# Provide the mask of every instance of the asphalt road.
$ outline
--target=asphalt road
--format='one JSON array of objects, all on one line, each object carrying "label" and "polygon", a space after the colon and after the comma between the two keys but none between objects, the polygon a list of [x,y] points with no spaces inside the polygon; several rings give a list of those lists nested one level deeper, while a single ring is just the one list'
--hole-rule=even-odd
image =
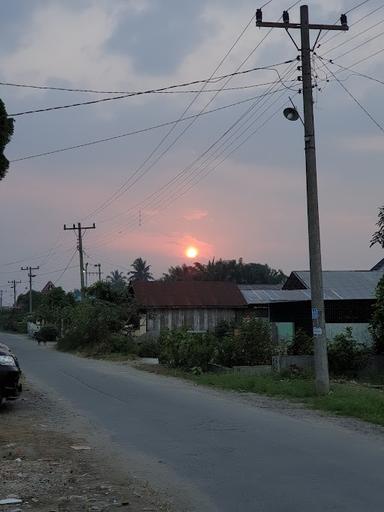
[{"label": "asphalt road", "polygon": [[18,356],[26,376],[67,400],[78,411],[102,429],[106,430],[127,459],[136,463],[141,475],[174,493],[178,490],[179,496],[195,511],[244,512],[382,512],[384,508],[384,443],[381,439],[345,429],[332,422],[295,417],[240,401],[230,394],[218,393],[172,379],[145,373],[125,366],[79,358],[47,349],[16,335],[0,334],[0,340],[10,346]]}]

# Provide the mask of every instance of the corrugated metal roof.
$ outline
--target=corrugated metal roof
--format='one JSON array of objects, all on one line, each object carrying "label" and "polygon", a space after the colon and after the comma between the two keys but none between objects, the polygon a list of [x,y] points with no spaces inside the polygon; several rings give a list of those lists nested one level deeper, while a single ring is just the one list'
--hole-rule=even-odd
[{"label": "corrugated metal roof", "polygon": [[[324,291],[324,296],[325,300],[371,300],[375,298],[375,293],[376,287],[384,272],[372,271],[323,271]],[[305,290],[273,290],[241,289],[243,295],[248,304],[264,304],[277,302],[298,301],[307,301],[311,299],[310,286],[310,275],[309,271],[301,271],[293,273],[309,288]]]},{"label": "corrugated metal roof", "polygon": [[162,281],[146,282],[137,282],[132,283],[135,297],[140,306],[152,308],[172,308],[176,307],[187,308],[238,308],[245,307],[247,304],[237,285],[231,282],[180,281],[160,282]]}]

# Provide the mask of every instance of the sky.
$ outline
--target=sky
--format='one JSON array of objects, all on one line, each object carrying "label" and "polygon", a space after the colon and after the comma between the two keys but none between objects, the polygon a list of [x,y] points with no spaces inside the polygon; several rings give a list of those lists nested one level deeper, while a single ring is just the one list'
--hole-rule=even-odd
[{"label": "sky", "polygon": [[[63,91],[0,85],[0,94],[9,114],[121,96],[122,92],[143,91],[213,78],[209,83],[202,82],[163,93],[136,95],[88,105],[15,116],[15,133],[5,152],[11,162],[9,172],[0,185],[0,231],[3,237],[0,258],[0,288],[4,290],[4,304],[12,302],[9,280],[20,280],[19,293],[27,288],[27,277],[21,266],[37,266],[34,288],[40,290],[49,279],[69,290],[79,286],[79,268],[75,232],[62,229],[79,222],[97,229],[85,231],[84,245],[88,269],[101,262],[104,277],[114,269],[127,272],[135,257],[145,258],[158,278],[172,265],[186,263],[185,248],[191,244],[199,250],[197,260],[242,258],[246,261],[266,263],[287,273],[308,268],[304,143],[302,123],[288,123],[281,113],[292,101],[302,113],[297,50],[284,30],[257,29],[253,18],[258,3],[248,0],[46,0],[16,0],[4,3],[1,20],[0,81],[6,83],[111,92],[107,93]],[[369,269],[383,256],[381,247],[369,247],[379,208],[383,203],[384,52],[384,5],[379,0],[368,0],[358,8],[359,0],[316,0],[308,2],[313,22],[334,24],[342,13],[349,11],[350,31],[321,33],[313,60],[313,68],[323,269]],[[291,2],[273,0],[263,8],[264,20],[276,21]],[[146,131],[83,147],[28,159],[22,158],[141,130]],[[299,21],[299,5],[290,10],[291,21]],[[240,71],[248,71],[225,80],[218,77]],[[161,128],[145,129],[170,122]],[[298,44],[298,33],[291,32]]]}]

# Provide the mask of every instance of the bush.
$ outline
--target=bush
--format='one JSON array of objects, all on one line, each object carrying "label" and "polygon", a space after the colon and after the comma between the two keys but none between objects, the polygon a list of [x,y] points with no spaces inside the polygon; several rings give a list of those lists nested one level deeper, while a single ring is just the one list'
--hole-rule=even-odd
[{"label": "bush", "polygon": [[371,351],[367,346],[354,340],[351,327],[347,327],[344,333],[336,335],[333,341],[329,344],[328,351],[329,364],[331,373],[335,375],[352,377],[356,377],[359,371],[363,369],[367,365],[369,356]]},{"label": "bush", "polygon": [[233,339],[233,365],[244,365],[271,364],[273,349],[271,330],[268,322],[259,318],[252,318],[250,319],[245,319],[240,323],[239,327],[235,332]]},{"label": "bush", "polygon": [[287,355],[312,355],[313,353],[314,346],[313,338],[307,334],[304,330],[298,329],[293,338],[291,343],[288,346]]},{"label": "bush", "polygon": [[65,333],[64,337],[58,342],[58,348],[62,350],[79,350],[88,349],[93,346],[100,347],[110,345],[112,334],[120,331],[123,323],[121,319],[119,310],[111,304],[95,301],[84,301],[72,309],[69,319],[70,327]]},{"label": "bush", "polygon": [[55,326],[51,324],[47,324],[47,325],[42,326],[39,331],[36,332],[35,336],[38,341],[44,341],[42,342],[52,341],[56,341],[57,337],[59,336],[59,332],[56,326]]},{"label": "bush", "polygon": [[188,370],[195,369],[200,369],[207,372],[209,364],[213,362],[216,345],[216,339],[211,333],[193,333],[183,329],[169,331],[163,331],[159,337],[160,351],[159,358],[160,362],[174,368],[182,368]]},{"label": "bush", "polygon": [[160,349],[159,342],[157,338],[153,336],[147,335],[142,335],[142,336],[135,338],[137,349],[137,355],[140,357],[155,358],[159,357]]}]

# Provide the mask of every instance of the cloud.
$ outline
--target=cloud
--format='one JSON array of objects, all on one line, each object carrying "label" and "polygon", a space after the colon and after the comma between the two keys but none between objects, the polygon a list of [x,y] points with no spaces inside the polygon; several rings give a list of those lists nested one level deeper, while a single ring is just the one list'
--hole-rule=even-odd
[{"label": "cloud", "polygon": [[129,2],[113,1],[113,5],[97,2],[90,2],[83,9],[57,2],[42,5],[35,10],[14,50],[1,59],[2,72],[16,81],[33,81],[44,84],[56,82],[88,86],[98,84],[102,87],[106,82],[128,86],[133,72],[132,64],[128,56],[123,57],[110,54],[105,51],[105,46],[114,33],[123,15],[134,15],[147,7],[147,2],[138,0]]},{"label": "cloud", "polygon": [[207,217],[208,216],[208,212],[204,210],[194,210],[189,213],[185,214],[183,218],[186,220],[191,221],[198,221],[203,219]]}]

